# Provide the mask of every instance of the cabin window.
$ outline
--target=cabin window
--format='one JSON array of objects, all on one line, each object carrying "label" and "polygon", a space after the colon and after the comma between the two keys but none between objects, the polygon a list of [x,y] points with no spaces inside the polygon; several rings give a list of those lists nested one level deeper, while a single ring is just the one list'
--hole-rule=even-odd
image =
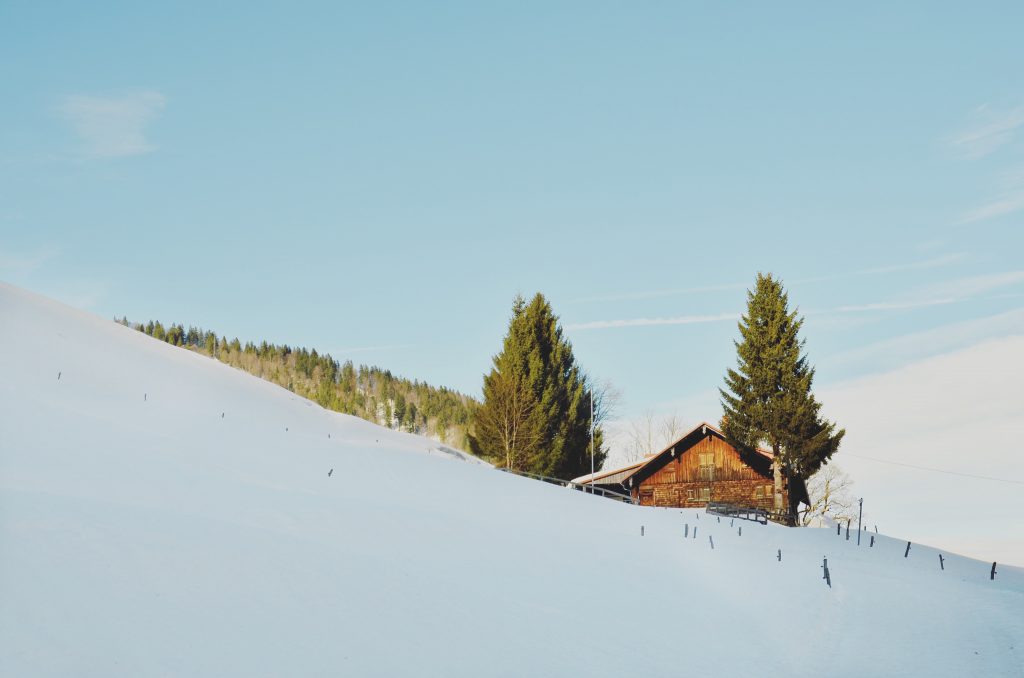
[{"label": "cabin window", "polygon": [[756,486],[754,490],[754,498],[755,500],[764,498],[764,490],[763,486]]},{"label": "cabin window", "polygon": [[700,453],[698,458],[699,464],[699,478],[702,480],[713,480],[714,474],[714,452],[708,452],[706,453]]},{"label": "cabin window", "polygon": [[695,492],[694,490],[690,489],[688,490],[687,491],[687,498],[689,501],[693,501],[696,499]]},{"label": "cabin window", "polygon": [[699,501],[710,501],[710,488],[701,488],[699,491]]},{"label": "cabin window", "polygon": [[773,485],[766,485],[765,488],[765,496],[768,497],[772,497],[774,493],[773,490],[774,490]]}]

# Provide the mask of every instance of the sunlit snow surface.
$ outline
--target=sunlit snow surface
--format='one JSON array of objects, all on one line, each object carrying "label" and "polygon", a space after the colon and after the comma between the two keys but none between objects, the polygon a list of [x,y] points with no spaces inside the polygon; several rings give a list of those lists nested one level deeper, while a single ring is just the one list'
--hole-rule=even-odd
[{"label": "sunlit snow surface", "polygon": [[[190,352],[9,286],[0,285],[0,676],[566,676],[571,675],[1024,676],[1024,570],[1001,566],[991,582],[988,563],[948,555],[941,572],[937,551],[915,545],[904,559],[905,542],[880,536],[873,549],[826,530],[797,530],[741,523],[687,511],[636,508],[497,472],[483,464],[456,460],[432,440],[389,431],[321,408],[275,386]],[[833,587],[822,581],[822,558],[828,558]]]}]

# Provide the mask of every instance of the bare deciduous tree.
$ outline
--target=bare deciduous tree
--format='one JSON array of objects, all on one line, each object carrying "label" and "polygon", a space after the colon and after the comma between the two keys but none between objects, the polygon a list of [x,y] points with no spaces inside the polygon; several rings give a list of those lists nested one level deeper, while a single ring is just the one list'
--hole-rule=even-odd
[{"label": "bare deciduous tree", "polygon": [[603,380],[598,382],[587,379],[593,392],[594,414],[594,427],[599,428],[604,423],[611,420],[620,406],[622,399],[622,392],[610,380]]},{"label": "bare deciduous tree", "polygon": [[660,417],[651,410],[647,410],[637,419],[630,422],[630,427],[626,434],[628,440],[625,457],[627,462],[636,462],[660,451],[679,437],[683,432],[680,416],[675,412]]},{"label": "bare deciduous tree", "polygon": [[851,493],[853,483],[849,476],[835,464],[829,464],[824,466],[806,482],[811,505],[802,513],[802,525],[807,526],[826,517],[839,521],[856,518],[856,502]]}]

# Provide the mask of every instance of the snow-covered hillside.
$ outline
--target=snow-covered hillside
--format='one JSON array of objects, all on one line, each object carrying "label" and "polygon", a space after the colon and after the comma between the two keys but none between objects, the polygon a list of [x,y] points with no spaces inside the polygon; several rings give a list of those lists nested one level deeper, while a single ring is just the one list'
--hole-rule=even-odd
[{"label": "snow-covered hillside", "polygon": [[[633,507],[504,474],[439,449],[437,443],[330,412],[230,367],[12,287],[0,285],[0,676],[354,676],[831,675],[1024,676],[1024,570],[1001,566],[991,582],[988,563],[947,555],[943,571],[934,550],[888,538],[858,546],[828,530],[794,530],[722,520],[697,512]],[[822,581],[822,557],[828,557],[832,588]]]}]

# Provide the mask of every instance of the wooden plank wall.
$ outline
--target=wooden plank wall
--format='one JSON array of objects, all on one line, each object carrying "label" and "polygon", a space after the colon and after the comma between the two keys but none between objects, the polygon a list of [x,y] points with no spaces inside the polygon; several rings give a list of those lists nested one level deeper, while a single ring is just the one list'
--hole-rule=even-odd
[{"label": "wooden plank wall", "polygon": [[[773,509],[772,478],[761,475],[745,464],[736,450],[725,441],[715,436],[708,436],[692,447],[676,457],[642,483],[638,492],[633,490],[642,505],[670,507],[702,507],[706,505],[708,496],[714,501]],[[701,454],[713,453],[714,469],[713,481],[709,481],[706,476],[702,477],[700,469]]]},{"label": "wooden plank wall", "polygon": [[708,436],[681,455],[677,456],[643,483],[655,485],[680,483],[707,482],[700,475],[700,457],[702,453],[713,453],[715,466],[714,481],[743,480],[756,480],[764,478],[744,463],[734,448],[716,436]]}]

